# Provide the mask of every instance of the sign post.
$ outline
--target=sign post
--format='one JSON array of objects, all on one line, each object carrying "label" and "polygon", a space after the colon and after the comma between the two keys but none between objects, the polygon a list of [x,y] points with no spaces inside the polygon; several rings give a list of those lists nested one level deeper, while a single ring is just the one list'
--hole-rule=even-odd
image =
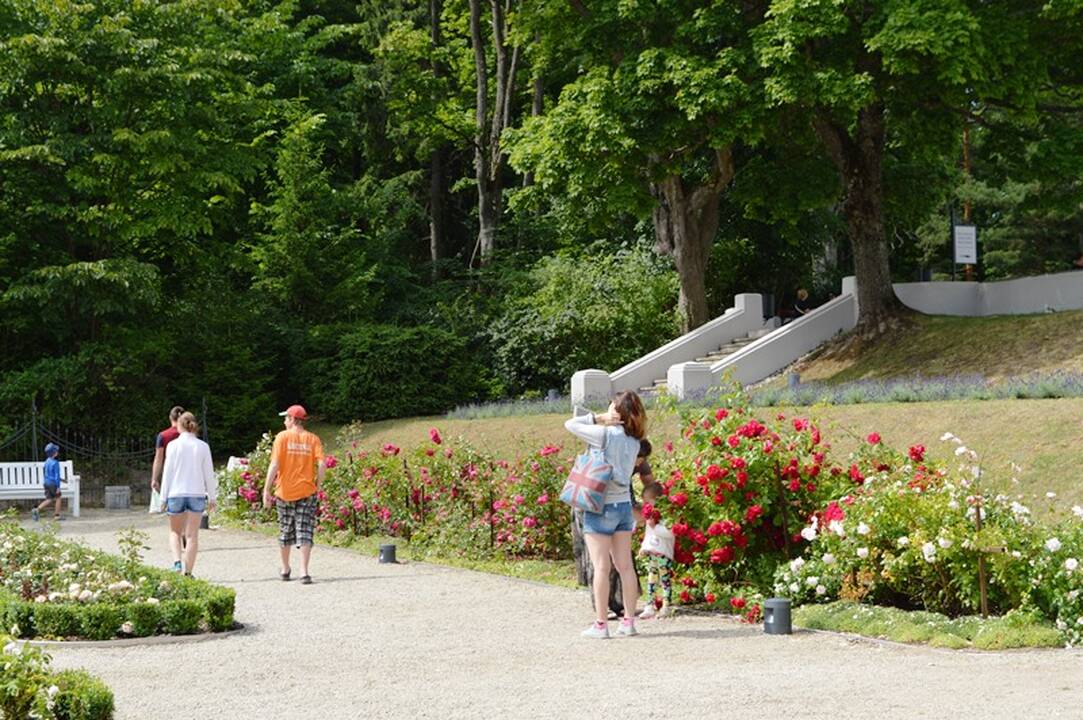
[{"label": "sign post", "polygon": [[953,229],[953,265],[974,265],[978,263],[977,242],[977,231],[976,226],[967,224],[954,224]]}]

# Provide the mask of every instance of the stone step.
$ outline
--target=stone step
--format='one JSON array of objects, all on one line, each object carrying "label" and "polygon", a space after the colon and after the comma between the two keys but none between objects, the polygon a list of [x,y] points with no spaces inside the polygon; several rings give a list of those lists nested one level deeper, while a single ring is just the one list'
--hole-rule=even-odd
[{"label": "stone step", "polygon": [[[717,350],[700,357],[695,358],[696,362],[712,365],[722,360],[755,341],[771,332],[775,328],[765,328],[760,330],[750,331],[746,337],[734,338]],[[652,385],[640,388],[639,392],[643,394],[653,394],[667,387],[667,378],[655,379]]]}]

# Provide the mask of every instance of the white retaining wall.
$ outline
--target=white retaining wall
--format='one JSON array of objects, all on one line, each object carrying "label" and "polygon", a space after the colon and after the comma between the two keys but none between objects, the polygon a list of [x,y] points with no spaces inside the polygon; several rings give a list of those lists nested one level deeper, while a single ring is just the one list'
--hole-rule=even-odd
[{"label": "white retaining wall", "polygon": [[983,316],[1033,314],[1055,311],[1083,309],[1083,270],[993,282],[927,282],[894,284],[895,293],[906,306],[924,314],[978,317]]},{"label": "white retaining wall", "polygon": [[[698,329],[667,344],[611,374],[595,369],[579,371],[571,378],[572,403],[607,400],[614,392],[648,386],[657,378],[666,375],[668,392],[680,399],[694,396],[720,384],[727,374],[742,384],[754,383],[771,376],[841,332],[851,330],[857,323],[858,303],[854,277],[844,278],[841,295],[805,316],[762,337],[713,365],[695,362],[693,358],[706,355],[734,339],[764,327],[761,295],[754,294],[736,295],[734,308]],[[1083,270],[990,283],[956,282],[894,283],[895,293],[905,305],[921,313],[935,315],[976,316],[1031,314],[1083,308]]]}]

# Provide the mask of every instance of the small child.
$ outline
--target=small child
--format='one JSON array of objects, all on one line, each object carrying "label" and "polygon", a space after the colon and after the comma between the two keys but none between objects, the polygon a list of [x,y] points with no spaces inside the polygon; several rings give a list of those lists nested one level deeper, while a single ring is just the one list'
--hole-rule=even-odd
[{"label": "small child", "polygon": [[51,442],[45,446],[44,451],[46,457],[43,468],[43,485],[46,499],[32,510],[32,518],[36,523],[40,518],[40,511],[45,509],[51,504],[55,504],[55,510],[54,519],[58,521],[62,519],[61,512],[61,481],[60,464],[57,458],[60,449],[58,445]]},{"label": "small child", "polygon": [[[645,521],[644,539],[638,553],[647,558],[648,580],[646,606],[639,617],[645,619],[665,617],[671,613],[670,606],[672,598],[672,570],[674,546],[674,536],[662,521],[659,512],[652,507],[661,492],[658,483],[653,483],[644,488],[642,495],[644,504],[643,513]],[[660,610],[656,610],[655,598],[657,585],[660,581],[662,588],[662,605]]]}]

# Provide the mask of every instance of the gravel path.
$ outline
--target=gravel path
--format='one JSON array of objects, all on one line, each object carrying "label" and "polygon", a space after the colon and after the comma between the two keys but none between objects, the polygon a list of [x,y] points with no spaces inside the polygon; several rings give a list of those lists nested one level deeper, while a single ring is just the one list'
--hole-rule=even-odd
[{"label": "gravel path", "polygon": [[[116,692],[118,719],[195,718],[592,718],[596,717],[735,718],[1083,718],[1083,653],[1060,651],[978,654],[878,645],[810,632],[771,638],[758,629],[703,616],[642,623],[639,638],[586,641],[577,635],[591,620],[586,593],[422,564],[388,566],[347,551],[317,547],[313,555],[313,586],[278,581],[274,540],[251,533],[219,530],[203,533],[197,575],[237,589],[237,618],[249,632],[206,642],[118,648],[62,648],[51,650],[57,667],[83,667],[103,677]],[[92,512],[64,524],[62,533],[115,552],[115,530],[133,523],[153,533],[146,561],[165,566],[169,561],[165,521],[140,514]]]}]

